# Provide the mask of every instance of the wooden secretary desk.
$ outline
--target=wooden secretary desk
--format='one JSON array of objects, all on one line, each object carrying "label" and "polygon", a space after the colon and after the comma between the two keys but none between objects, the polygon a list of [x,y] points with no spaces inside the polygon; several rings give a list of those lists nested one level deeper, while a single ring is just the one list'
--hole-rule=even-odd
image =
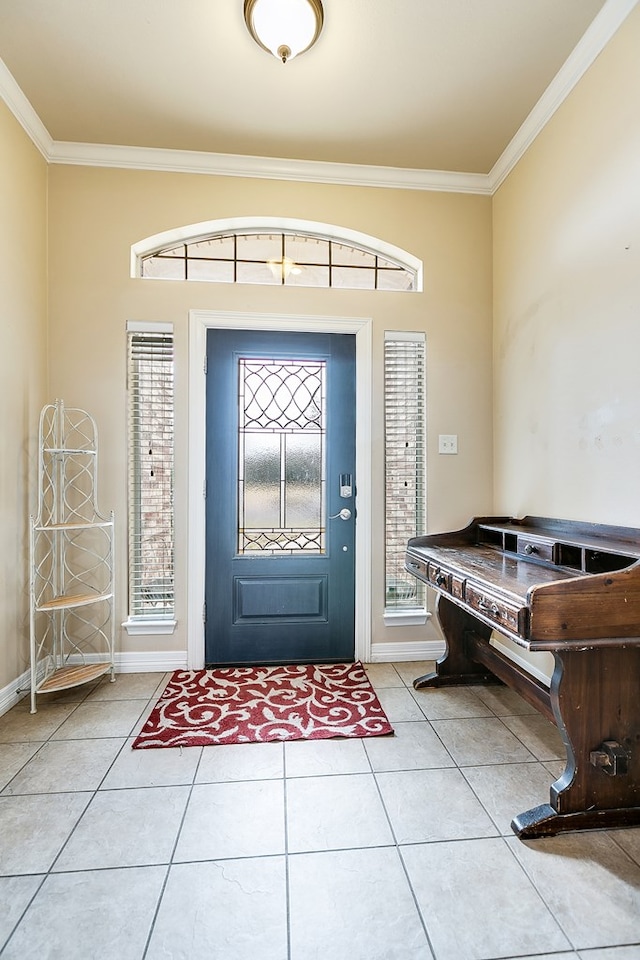
[{"label": "wooden secretary desk", "polygon": [[[522,839],[558,834],[562,831],[640,825],[640,529],[609,526],[528,516],[521,519],[502,517],[476,517],[462,530],[410,539],[406,554],[406,570],[437,591],[437,614],[447,646],[433,673],[414,680],[414,688],[501,681],[508,684],[557,725],[566,749],[566,768],[558,780],[550,786],[550,801],[514,817],[511,826]],[[550,651],[556,660],[550,688],[490,642],[494,631],[529,651]]]}]

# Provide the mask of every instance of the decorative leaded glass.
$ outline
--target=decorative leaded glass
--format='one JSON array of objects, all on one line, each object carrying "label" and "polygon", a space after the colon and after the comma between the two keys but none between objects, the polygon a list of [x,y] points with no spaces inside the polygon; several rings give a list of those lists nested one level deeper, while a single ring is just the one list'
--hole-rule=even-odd
[{"label": "decorative leaded glass", "polygon": [[326,361],[240,358],[238,364],[239,398],[239,514],[238,553],[323,553],[325,549],[325,389]]}]

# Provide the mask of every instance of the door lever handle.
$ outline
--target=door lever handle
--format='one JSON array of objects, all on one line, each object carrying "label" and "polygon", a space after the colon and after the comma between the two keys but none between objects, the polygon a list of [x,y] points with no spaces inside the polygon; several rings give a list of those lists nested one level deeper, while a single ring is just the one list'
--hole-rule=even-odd
[{"label": "door lever handle", "polygon": [[329,517],[330,521],[331,520],[339,518],[345,521],[349,520],[352,515],[350,509],[345,507],[341,509],[338,513]]}]

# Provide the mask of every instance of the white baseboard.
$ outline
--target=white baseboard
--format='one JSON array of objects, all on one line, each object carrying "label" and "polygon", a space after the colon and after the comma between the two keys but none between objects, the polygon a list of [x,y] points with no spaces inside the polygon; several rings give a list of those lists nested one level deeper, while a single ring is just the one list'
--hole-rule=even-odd
[{"label": "white baseboard", "polygon": [[0,690],[0,717],[5,713],[30,692],[30,671],[27,670],[15,680]]},{"label": "white baseboard", "polygon": [[[187,669],[187,651],[171,651],[127,652],[115,654],[115,668],[117,673],[160,672],[164,673]],[[30,694],[30,671],[28,670],[0,690],[0,717],[21,700]]]},{"label": "white baseboard", "polygon": [[[115,655],[116,673],[169,672],[188,669],[186,650],[171,651],[121,652]],[[390,642],[373,644],[371,648],[371,662],[400,662],[434,660],[440,659],[444,651],[444,643],[438,640],[412,641],[394,643]],[[28,670],[0,690],[0,717],[23,698],[30,694],[30,671]]]},{"label": "white baseboard", "polygon": [[426,641],[408,641],[395,643],[391,642],[383,643],[374,643],[371,647],[371,662],[399,662],[433,660],[437,660],[443,655],[445,648],[444,642],[439,640],[428,640]]},{"label": "white baseboard", "polygon": [[168,672],[176,670],[187,670],[187,651],[183,650],[173,651],[129,652],[116,654],[115,660],[116,672],[121,673],[156,672]]}]

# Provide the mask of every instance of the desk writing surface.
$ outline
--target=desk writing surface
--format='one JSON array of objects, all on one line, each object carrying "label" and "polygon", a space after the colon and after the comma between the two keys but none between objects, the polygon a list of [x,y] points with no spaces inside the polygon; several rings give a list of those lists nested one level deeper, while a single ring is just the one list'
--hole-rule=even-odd
[{"label": "desk writing surface", "polygon": [[409,553],[419,559],[427,559],[436,564],[442,564],[447,570],[455,573],[464,578],[474,578],[489,586],[525,602],[528,591],[531,587],[574,578],[580,575],[577,571],[554,567],[505,553],[490,547],[471,545],[448,547],[431,545],[427,547],[411,547]]}]

